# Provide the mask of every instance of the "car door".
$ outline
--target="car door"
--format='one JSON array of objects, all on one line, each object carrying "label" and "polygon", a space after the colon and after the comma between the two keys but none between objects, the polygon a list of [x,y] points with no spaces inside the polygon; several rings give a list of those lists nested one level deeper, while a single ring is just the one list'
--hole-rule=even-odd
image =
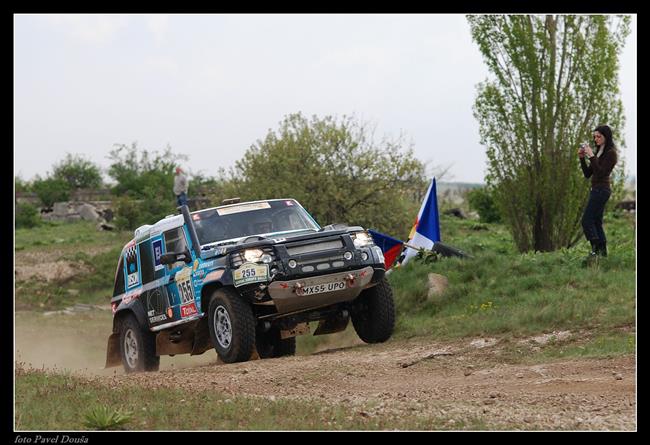
[{"label": "car door", "polygon": [[[172,301],[173,316],[176,321],[193,318],[199,314],[196,302],[194,285],[193,280],[193,269],[197,260],[192,261],[194,262],[187,263],[180,261],[165,266],[165,272],[169,277],[169,281],[167,284],[167,291]],[[165,248],[165,253],[190,251],[185,230],[183,226],[166,231],[163,235]]]}]

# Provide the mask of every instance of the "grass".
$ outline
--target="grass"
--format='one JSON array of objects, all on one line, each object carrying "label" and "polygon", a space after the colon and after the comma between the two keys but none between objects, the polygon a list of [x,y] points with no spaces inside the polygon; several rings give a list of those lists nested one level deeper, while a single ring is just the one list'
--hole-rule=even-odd
[{"label": "grass", "polygon": [[23,228],[15,229],[15,250],[20,251],[34,249],[53,248],[68,248],[73,247],[77,248],[87,246],[102,246],[118,244],[122,247],[134,234],[128,231],[102,231],[98,230],[95,223],[87,221],[81,221],[73,223],[57,222],[52,221],[31,229]]},{"label": "grass", "polygon": [[214,392],[189,392],[178,388],[144,389],[129,385],[114,388],[66,373],[56,374],[34,369],[27,369],[18,364],[16,373],[15,430],[90,430],[110,428],[129,430],[373,430],[391,429],[414,430],[458,429],[487,429],[481,420],[476,418],[456,419],[453,425],[449,424],[450,417],[418,414],[403,418],[387,412],[377,411],[370,415],[374,407],[373,402],[363,406],[337,405],[311,400],[294,400],[247,397]]},{"label": "grass", "polygon": [[[549,253],[518,254],[504,225],[484,224],[443,216],[441,222],[443,241],[473,255],[471,259],[446,258],[427,264],[414,261],[390,274],[397,310],[396,339],[421,337],[444,341],[480,336],[498,337],[505,346],[499,360],[510,362],[538,362],[575,357],[604,357],[636,353],[636,263],[634,219],[607,214],[605,224],[611,255],[588,268],[579,264],[588,251],[586,241],[573,248]],[[425,430],[459,429],[482,430],[495,428],[477,418],[453,419],[420,412],[404,418],[380,411],[369,417],[374,402],[361,406],[327,404],[322,401],[270,399],[215,393],[193,393],[177,389],[114,388],[64,372],[48,372],[25,367],[18,363],[15,384],[16,430],[77,430],[102,429],[149,430],[357,430],[402,429]],[[119,249],[131,236],[130,232],[98,232],[92,223],[71,223],[16,230],[16,254],[39,252],[55,253],[57,258],[84,265],[89,271],[64,282],[45,283],[27,282],[16,283],[16,308],[44,310],[82,303],[107,304]],[[31,312],[16,312],[16,348],[33,351],[35,360],[47,357],[58,363],[83,357],[84,363],[69,362],[74,370],[103,363],[111,315],[107,310],[86,314],[45,316]],[[323,348],[347,347],[358,340],[351,325],[344,332],[322,336],[299,336],[298,354],[308,354]],[[571,331],[572,336],[565,340],[553,339],[543,346],[521,346],[520,339],[561,330]],[[428,298],[428,273],[446,275],[450,285],[442,295]],[[161,367],[196,363],[197,357],[163,357]],[[202,360],[215,360],[214,354],[207,351]],[[56,339],[57,347],[51,347],[46,338]],[[63,338],[72,339],[69,345],[61,343]]]},{"label": "grass", "polygon": [[[504,227],[500,225],[482,224],[487,230],[475,231],[474,222],[442,220],[441,227],[454,227],[442,241],[474,255],[471,259],[444,258],[430,264],[414,261],[388,275],[393,288],[398,312],[396,335],[402,337],[430,336],[441,339],[486,335],[501,335],[522,336],[558,330],[589,330],[605,335],[621,326],[633,326],[636,319],[635,281],[636,265],[634,246],[634,221],[624,217],[615,218],[610,216],[605,223],[610,240],[610,256],[601,259],[597,265],[585,268],[580,262],[589,250],[585,241],[572,249],[565,249],[549,253],[517,253]],[[443,295],[428,298],[428,273],[442,274],[448,278],[450,284]],[[625,342],[613,342],[616,349],[626,351]],[[602,348],[591,348],[591,352],[602,349],[605,354],[612,345],[606,347],[604,342]],[[568,352],[579,354],[579,350]]]},{"label": "grass", "polygon": [[115,269],[122,246],[133,236],[132,232],[120,231],[116,232],[98,231],[94,223],[82,221],[73,223],[50,222],[32,229],[19,229],[15,231],[15,250],[17,255],[33,254],[47,256],[49,261],[68,261],[79,267],[79,273],[69,278],[57,278],[49,282],[35,279],[16,283],[16,308],[23,310],[55,310],[78,303],[97,304],[107,304],[112,293]]}]

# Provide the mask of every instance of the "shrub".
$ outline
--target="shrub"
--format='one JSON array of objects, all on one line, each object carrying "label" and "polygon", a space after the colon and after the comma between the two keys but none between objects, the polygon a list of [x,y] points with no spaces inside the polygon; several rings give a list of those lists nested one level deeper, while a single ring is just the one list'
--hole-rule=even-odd
[{"label": "shrub", "polygon": [[40,217],[39,210],[35,207],[29,204],[17,204],[15,211],[15,228],[32,228],[39,225],[43,222]]},{"label": "shrub", "polygon": [[99,430],[108,430],[117,428],[121,429],[122,426],[132,420],[133,414],[129,411],[115,410],[105,406],[95,406],[85,414],[84,426]]},{"label": "shrub", "polygon": [[469,206],[478,212],[481,221],[487,223],[496,223],[501,222],[501,216],[497,207],[496,202],[491,192],[487,188],[483,187],[472,190],[468,194]]}]

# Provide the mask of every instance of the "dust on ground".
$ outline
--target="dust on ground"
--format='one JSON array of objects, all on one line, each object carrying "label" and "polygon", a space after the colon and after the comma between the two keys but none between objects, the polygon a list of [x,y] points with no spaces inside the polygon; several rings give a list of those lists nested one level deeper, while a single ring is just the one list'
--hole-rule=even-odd
[{"label": "dust on ground", "polygon": [[482,419],[488,429],[597,430],[636,430],[636,408],[635,357],[621,356],[612,358],[556,360],[534,365],[509,364],[499,359],[499,351],[496,345],[478,347],[472,345],[473,340],[444,343],[418,339],[407,341],[393,341],[379,345],[358,345],[322,351],[309,355],[260,360],[234,364],[212,364],[179,370],[166,370],[154,375],[144,374],[104,378],[101,382],[116,387],[123,384],[159,388],[180,388],[186,391],[215,391],[234,395],[245,395],[275,400],[280,398],[310,400],[328,404],[348,406],[365,416],[381,415],[438,417],[445,416],[470,425],[473,419]]},{"label": "dust on ground", "polygon": [[[17,361],[28,362],[33,366],[72,371],[86,379],[112,387],[135,385],[154,388],[176,388],[194,392],[209,391],[235,396],[261,397],[268,400],[297,399],[350,408],[360,416],[422,416],[426,418],[448,418],[460,425],[475,424],[477,418],[489,429],[560,430],[636,430],[636,358],[632,355],[598,358],[549,359],[541,363],[530,364],[512,363],[504,351],[504,341],[498,338],[475,338],[444,342],[427,339],[394,340],[376,345],[359,344],[360,340],[347,338],[337,347],[333,341],[311,354],[230,364],[219,363],[212,349],[199,356],[161,357],[161,372],[125,375],[121,368],[103,369],[111,316],[110,311],[93,311],[74,315],[55,314],[50,317],[32,313],[16,313],[16,337]],[[566,337],[568,330],[544,336],[534,336],[517,344],[538,344],[552,338]]]}]

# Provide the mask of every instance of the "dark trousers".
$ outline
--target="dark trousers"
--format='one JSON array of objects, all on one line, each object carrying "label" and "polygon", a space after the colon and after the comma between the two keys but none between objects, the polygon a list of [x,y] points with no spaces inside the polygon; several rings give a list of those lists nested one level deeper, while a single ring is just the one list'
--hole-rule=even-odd
[{"label": "dark trousers", "polygon": [[587,240],[593,243],[605,245],[606,241],[606,237],[602,225],[605,206],[611,195],[611,190],[604,188],[593,188],[590,193],[589,199],[583,214],[582,223],[583,231]]},{"label": "dark trousers", "polygon": [[183,192],[179,195],[175,195],[177,196],[177,202],[178,206],[186,205],[188,204],[187,199],[187,197],[185,192]]}]

